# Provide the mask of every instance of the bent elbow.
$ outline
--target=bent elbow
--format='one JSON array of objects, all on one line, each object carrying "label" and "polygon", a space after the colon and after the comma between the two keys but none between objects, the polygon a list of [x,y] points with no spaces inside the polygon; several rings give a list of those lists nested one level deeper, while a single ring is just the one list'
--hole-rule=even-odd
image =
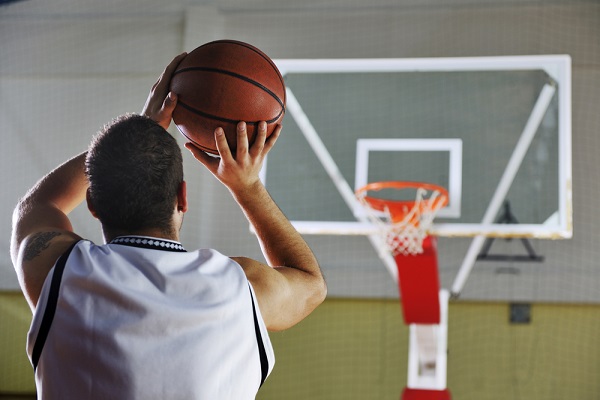
[{"label": "bent elbow", "polygon": [[321,281],[321,285],[319,293],[319,304],[323,302],[326,298],[328,289],[327,290],[327,285],[324,279],[322,277]]},{"label": "bent elbow", "polygon": [[311,304],[313,305],[313,309],[319,306],[326,299],[327,293],[327,285],[322,275],[321,275],[318,280],[314,285],[312,294],[311,299]]}]

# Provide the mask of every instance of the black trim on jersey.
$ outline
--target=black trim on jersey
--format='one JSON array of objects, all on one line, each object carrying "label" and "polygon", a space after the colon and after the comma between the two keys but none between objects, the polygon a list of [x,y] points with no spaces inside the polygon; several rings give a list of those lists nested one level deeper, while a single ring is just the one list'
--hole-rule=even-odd
[{"label": "black trim on jersey", "polygon": [[68,249],[57,261],[55,265],[48,296],[46,306],[32,352],[32,362],[34,370],[36,370],[45,343],[56,311],[61,281],[63,273],[68,258],[75,245],[80,241],[76,241]]},{"label": "black trim on jersey", "polygon": [[255,330],[256,334],[259,353],[261,366],[261,382],[259,387],[261,387],[265,381],[267,377],[269,368],[269,364],[262,336],[260,329],[253,295],[252,294],[252,290],[250,289],[254,320]]},{"label": "black trim on jersey", "polygon": [[186,252],[185,248],[179,243],[156,238],[145,237],[127,236],[121,236],[112,240],[109,244],[116,244],[148,249],[160,250],[176,252]]}]

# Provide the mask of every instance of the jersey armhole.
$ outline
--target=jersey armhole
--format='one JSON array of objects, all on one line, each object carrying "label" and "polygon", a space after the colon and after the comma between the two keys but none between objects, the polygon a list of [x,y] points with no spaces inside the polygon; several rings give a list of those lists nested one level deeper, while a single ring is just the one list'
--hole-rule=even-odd
[{"label": "jersey armhole", "polygon": [[73,249],[79,243],[80,242],[76,240],[56,262],[52,276],[48,296],[40,325],[33,348],[31,357],[34,370],[38,369],[37,368],[42,351],[55,315],[63,272],[68,258]]}]

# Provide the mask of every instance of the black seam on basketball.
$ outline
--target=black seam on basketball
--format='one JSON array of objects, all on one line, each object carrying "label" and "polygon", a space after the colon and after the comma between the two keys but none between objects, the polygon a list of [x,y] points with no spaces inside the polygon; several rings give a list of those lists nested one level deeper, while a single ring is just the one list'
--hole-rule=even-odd
[{"label": "black seam on basketball", "polygon": [[219,73],[231,76],[245,81],[253,85],[258,87],[273,97],[280,105],[284,110],[285,106],[282,100],[273,92],[265,86],[260,83],[249,78],[243,75],[238,74],[233,72],[221,69],[216,68],[202,67],[187,67],[174,72],[173,76],[174,75],[185,72],[194,71],[201,71]]},{"label": "black seam on basketball", "polygon": [[[277,73],[282,84],[284,88],[285,86],[284,79],[276,65],[273,61],[260,50],[251,45],[244,42],[233,40],[217,40],[219,41],[210,42],[205,44],[199,47],[202,47],[214,44],[223,43],[228,43],[238,45],[246,48],[250,50],[259,55],[272,66]],[[285,92],[284,95],[285,98]]]},{"label": "black seam on basketball", "polygon": [[213,154],[218,154],[218,152],[215,147],[215,149],[202,145],[192,138],[190,137],[185,133],[178,127],[178,129],[183,136],[191,142],[202,150]]},{"label": "black seam on basketball", "polygon": [[[179,100],[177,104],[179,106],[181,106],[191,112],[206,118],[228,123],[236,124],[241,121],[217,116],[210,114],[204,112],[196,109],[189,105]],[[273,123],[278,120],[284,111],[283,107],[277,116],[269,120],[265,121],[268,125],[269,124]],[[261,121],[244,121],[250,123],[257,123]]]},{"label": "black seam on basketball", "polygon": [[278,74],[280,81],[285,88],[285,84],[282,77],[280,72],[275,63],[270,58],[260,51],[257,51],[258,49],[246,43],[238,41],[228,40],[224,40],[224,42],[226,42],[239,45],[240,46],[244,47],[254,52],[259,55],[266,61],[270,63],[270,64]]}]

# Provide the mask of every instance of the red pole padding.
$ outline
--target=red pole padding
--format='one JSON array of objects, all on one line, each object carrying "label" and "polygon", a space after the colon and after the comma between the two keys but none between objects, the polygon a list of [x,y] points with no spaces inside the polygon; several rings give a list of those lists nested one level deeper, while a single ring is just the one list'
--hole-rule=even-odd
[{"label": "red pole padding", "polygon": [[423,253],[416,255],[396,255],[395,259],[398,269],[399,287],[403,312],[404,320],[406,324],[440,324],[440,311],[439,296],[440,286],[437,259],[437,239],[428,235],[423,242]]},{"label": "red pole padding", "polygon": [[405,388],[402,394],[401,400],[451,400],[450,392],[446,389],[442,390],[433,390],[417,389]]}]

